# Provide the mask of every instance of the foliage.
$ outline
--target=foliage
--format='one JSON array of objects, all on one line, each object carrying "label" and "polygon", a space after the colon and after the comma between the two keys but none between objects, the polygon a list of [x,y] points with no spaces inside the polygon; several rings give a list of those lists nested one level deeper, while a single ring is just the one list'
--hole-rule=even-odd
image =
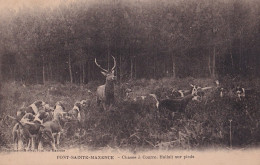
[{"label": "foliage", "polygon": [[104,67],[111,67],[111,55],[116,57],[118,65],[116,73],[120,81],[136,78],[160,78],[169,76],[184,77],[201,77],[229,75],[254,76],[259,76],[258,53],[259,37],[259,1],[222,0],[212,1],[204,0],[200,1],[190,0],[182,0],[177,2],[168,0],[162,2],[157,0],[148,1],[117,1],[108,0],[100,2],[79,1],[65,3],[52,7],[21,8],[17,10],[2,10],[0,40],[1,68],[3,80],[14,80],[32,84],[48,81],[55,81],[63,83],[70,82],[81,84],[100,79],[99,72],[93,62],[96,57]]},{"label": "foliage", "polygon": [[[243,101],[238,101],[232,89],[228,88],[231,92],[221,99],[215,87],[208,90],[201,102],[190,101],[183,114],[176,113],[175,116],[170,118],[159,113],[154,104],[154,100],[134,101],[132,98],[150,93],[154,93],[156,86],[158,91],[171,90],[172,87],[184,89],[189,89],[189,82],[203,86],[214,86],[214,81],[211,79],[194,79],[190,78],[184,79],[173,79],[167,78],[158,80],[144,80],[132,81],[124,85],[132,89],[132,94],[130,98],[125,97],[125,95],[120,93],[121,86],[117,85],[115,87],[116,102],[111,111],[105,111],[96,105],[95,92],[97,82],[90,85],[82,85],[46,83],[48,85],[41,85],[23,86],[22,84],[14,83],[3,84],[3,91],[0,92],[3,95],[1,116],[9,115],[14,116],[18,108],[22,106],[24,101],[26,106],[39,99],[46,101],[52,106],[58,101],[63,101],[66,111],[71,109],[77,100],[90,99],[90,105],[85,111],[86,119],[83,128],[86,132],[82,134],[69,135],[73,132],[63,132],[61,147],[66,148],[83,147],[97,149],[109,147],[115,148],[128,149],[132,151],[136,151],[144,149],[188,149],[211,148],[230,147],[230,120],[232,120],[231,126],[232,140],[233,147],[248,147],[257,145],[259,142],[259,120],[260,115],[259,110],[259,95],[255,94]],[[2,120],[4,124],[1,128],[3,143],[7,148],[11,148],[11,129],[14,124],[8,120]],[[259,90],[258,81],[256,78],[254,81],[244,81],[244,85]],[[238,83],[229,81],[229,85]],[[89,94],[88,90],[93,92]],[[164,87],[164,89],[159,88]]]}]

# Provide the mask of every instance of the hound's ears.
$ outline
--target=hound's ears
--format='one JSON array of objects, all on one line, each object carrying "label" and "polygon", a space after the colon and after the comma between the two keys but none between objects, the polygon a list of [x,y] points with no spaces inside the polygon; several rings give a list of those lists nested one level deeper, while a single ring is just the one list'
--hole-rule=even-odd
[{"label": "hound's ears", "polygon": [[100,72],[105,76],[107,76],[107,73],[102,71]]}]

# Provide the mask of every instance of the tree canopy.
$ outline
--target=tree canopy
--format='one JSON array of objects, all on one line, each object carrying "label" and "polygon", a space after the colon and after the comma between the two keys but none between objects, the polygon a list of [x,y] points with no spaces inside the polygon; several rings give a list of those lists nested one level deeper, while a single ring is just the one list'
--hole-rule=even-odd
[{"label": "tree canopy", "polygon": [[159,78],[167,76],[180,77],[215,77],[225,75],[237,75],[250,77],[259,76],[260,64],[259,54],[260,36],[260,2],[253,0],[249,1],[243,0],[180,0],[176,1],[166,0],[135,0],[131,1],[105,0],[97,2],[79,1],[61,4],[54,7],[43,7],[21,8],[16,10],[6,9],[0,17],[0,40],[1,74],[4,81],[10,80],[23,81],[27,83],[42,83],[49,81],[83,83],[102,78],[98,68],[94,64],[95,57],[105,67],[110,68],[113,61],[111,55],[115,57],[118,65],[116,73],[120,81],[142,78]]}]

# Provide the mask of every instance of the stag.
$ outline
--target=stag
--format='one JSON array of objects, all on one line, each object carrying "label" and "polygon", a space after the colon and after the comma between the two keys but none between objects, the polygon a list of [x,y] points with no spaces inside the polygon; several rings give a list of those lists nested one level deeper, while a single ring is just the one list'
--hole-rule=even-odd
[{"label": "stag", "polygon": [[116,80],[116,76],[114,74],[114,70],[116,66],[116,61],[114,57],[112,56],[114,61],[114,65],[111,70],[107,70],[103,68],[97,63],[96,58],[95,59],[95,64],[102,70],[101,72],[106,78],[106,82],[105,84],[98,87],[97,90],[97,103],[99,106],[101,102],[104,109],[105,110],[107,110],[107,106],[109,111],[111,107],[114,103],[114,83]]}]

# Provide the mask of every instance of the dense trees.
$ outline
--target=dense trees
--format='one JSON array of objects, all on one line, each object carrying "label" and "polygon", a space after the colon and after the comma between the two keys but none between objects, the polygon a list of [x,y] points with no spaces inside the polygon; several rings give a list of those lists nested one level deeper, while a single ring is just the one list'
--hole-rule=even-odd
[{"label": "dense trees", "polygon": [[260,38],[259,34],[260,20],[260,1],[230,0],[203,0],[199,1],[191,0],[182,0],[174,2],[167,0],[136,0],[130,1],[104,0],[97,2],[79,1],[72,3],[66,3],[50,8],[46,7],[24,8],[17,10],[4,10],[0,20],[0,38],[1,74],[4,80],[15,80],[27,83],[43,83],[50,81],[84,83],[101,77],[94,63],[94,57],[104,66],[111,67],[112,60],[111,55],[116,57],[118,65],[116,73],[120,81],[135,78],[158,78],[166,76],[182,77],[191,76],[198,77],[226,75],[259,76],[259,53]]}]

